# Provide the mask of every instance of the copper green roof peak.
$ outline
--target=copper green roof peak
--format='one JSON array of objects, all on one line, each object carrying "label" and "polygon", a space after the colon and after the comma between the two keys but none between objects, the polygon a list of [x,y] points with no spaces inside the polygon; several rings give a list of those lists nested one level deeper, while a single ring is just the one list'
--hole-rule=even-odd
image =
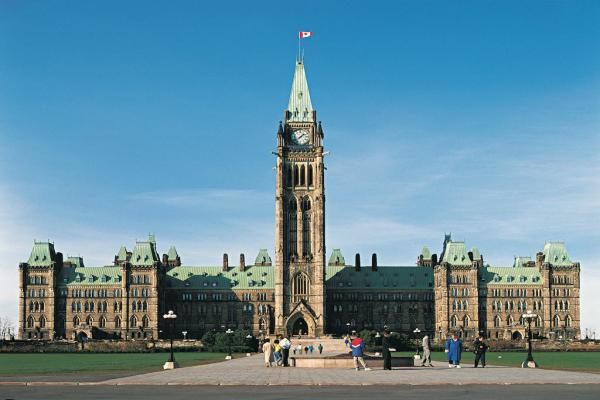
[{"label": "copper green roof peak", "polygon": [[255,260],[255,265],[271,265],[272,261],[268,253],[268,249],[260,249],[258,254]]},{"label": "copper green roof peak", "polygon": [[564,242],[547,242],[544,247],[543,253],[544,255],[544,262],[556,266],[569,266],[573,264],[568,254]]},{"label": "copper green roof peak", "polygon": [[431,253],[428,247],[427,246],[423,246],[422,250],[420,255],[423,256],[423,259],[427,260],[431,259]]},{"label": "copper green roof peak", "polygon": [[345,260],[343,255],[342,254],[340,249],[333,249],[333,251],[328,262],[329,267],[330,266],[344,266],[345,264]]},{"label": "copper green roof peak", "polygon": [[287,122],[314,122],[313,117],[313,110],[303,61],[297,61],[296,63],[288,107],[289,112]]},{"label": "copper green roof peak", "polygon": [[54,244],[49,242],[40,242],[34,241],[34,245],[31,252],[30,256],[27,262],[31,266],[50,266],[54,260],[55,254]]},{"label": "copper green roof peak", "polygon": [[460,266],[470,266],[471,262],[464,242],[449,241],[446,245],[445,251],[443,257],[442,262],[446,262],[451,265]]},{"label": "copper green roof peak", "polygon": [[173,261],[171,260],[176,260],[178,256],[177,250],[176,250],[175,246],[171,246],[168,251],[167,256],[168,260]]},{"label": "copper green roof peak", "polygon": [[126,261],[127,259],[127,251],[125,246],[121,246],[117,255],[117,260],[120,261]]}]

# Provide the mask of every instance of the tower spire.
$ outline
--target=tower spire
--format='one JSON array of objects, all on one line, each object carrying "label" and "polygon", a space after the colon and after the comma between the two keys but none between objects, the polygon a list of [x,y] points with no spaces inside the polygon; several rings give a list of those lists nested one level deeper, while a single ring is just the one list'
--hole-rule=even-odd
[{"label": "tower spire", "polygon": [[296,61],[295,71],[292,84],[288,107],[287,122],[314,122],[313,113],[313,109],[310,96],[303,60],[299,58]]}]

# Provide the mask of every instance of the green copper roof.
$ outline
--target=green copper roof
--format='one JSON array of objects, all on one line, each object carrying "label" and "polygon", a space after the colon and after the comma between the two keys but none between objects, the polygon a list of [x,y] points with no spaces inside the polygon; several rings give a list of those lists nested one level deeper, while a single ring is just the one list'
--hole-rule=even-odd
[{"label": "green copper roof", "polygon": [[549,242],[545,244],[543,252],[544,256],[544,262],[556,266],[570,266],[573,264],[566,250],[565,244],[561,242]]},{"label": "green copper roof", "polygon": [[159,261],[159,257],[156,251],[155,247],[155,243],[149,241],[145,242],[141,242],[137,241],[131,256],[130,263],[133,265],[146,266],[150,266],[154,264],[154,262]]},{"label": "green copper roof", "polygon": [[333,249],[333,250],[328,262],[328,265],[333,266],[333,265],[344,266],[345,264],[345,260],[343,255],[342,254],[340,249]]},{"label": "green copper roof", "polygon": [[127,251],[125,246],[121,246],[117,255],[117,260],[120,261],[126,261],[127,257]]},{"label": "green copper roof", "polygon": [[67,258],[67,261],[71,263],[72,266],[80,267],[84,267],[83,257],[77,257],[71,256]]},{"label": "green copper roof", "polygon": [[366,267],[357,272],[353,266],[326,266],[326,284],[328,289],[343,289],[354,290],[358,289],[365,290],[371,289],[376,290],[429,290],[433,289],[433,270],[428,267],[379,266],[376,272],[370,268]]},{"label": "green copper roof", "polygon": [[472,265],[470,258],[469,258],[467,250],[464,242],[453,242],[451,241],[447,243],[445,252],[443,258],[442,262],[446,262],[452,265],[459,266],[468,266]]},{"label": "green copper roof", "polygon": [[120,285],[121,270],[120,267],[110,266],[103,267],[73,267],[63,268],[59,277],[58,285],[72,285],[76,286],[83,285]]},{"label": "green copper roof", "polygon": [[423,256],[423,259],[427,260],[431,259],[431,253],[427,246],[423,246],[422,250],[421,251],[420,255]]},{"label": "green copper roof", "polygon": [[55,258],[55,254],[54,245],[48,242],[35,242],[33,247],[29,258],[27,262],[30,266],[50,266]]},{"label": "green copper roof", "polygon": [[481,272],[482,279],[481,283],[491,286],[496,285],[542,285],[542,277],[539,270],[537,268],[517,267],[489,267],[482,267]]},{"label": "green copper roof", "polygon": [[311,101],[303,62],[297,61],[289,100],[288,109],[289,113],[288,122],[313,122],[313,109]]},{"label": "green copper roof", "polygon": [[525,264],[532,261],[531,257],[527,256],[516,256],[514,260],[514,262],[513,267],[518,268],[526,267],[525,266]]},{"label": "green copper roof", "polygon": [[172,269],[167,272],[167,284],[169,288],[190,289],[215,290],[247,290],[274,289],[274,281],[275,271],[273,266],[247,266],[243,272],[236,267],[230,268],[227,272],[223,271],[221,266],[180,266]]},{"label": "green copper roof", "polygon": [[272,264],[272,261],[268,253],[267,249],[260,249],[258,254],[255,260],[255,265],[261,265]]},{"label": "green copper roof", "polygon": [[175,247],[176,246],[171,246],[168,251],[167,256],[167,257],[169,261],[173,261],[177,259],[178,255],[177,251]]},{"label": "green copper roof", "polygon": [[477,247],[473,247],[471,251],[473,256],[473,260],[479,260],[481,259],[481,255]]}]

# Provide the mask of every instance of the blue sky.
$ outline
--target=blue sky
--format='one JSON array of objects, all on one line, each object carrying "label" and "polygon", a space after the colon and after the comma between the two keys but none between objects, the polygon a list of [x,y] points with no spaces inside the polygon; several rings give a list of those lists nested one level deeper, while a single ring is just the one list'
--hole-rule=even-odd
[{"label": "blue sky", "polygon": [[185,264],[218,264],[224,251],[236,258],[241,251],[252,259],[260,247],[274,248],[274,136],[289,96],[298,30],[312,30],[315,37],[305,40],[305,61],[312,99],[325,130],[325,146],[332,152],[327,161],[327,249],[340,248],[349,260],[355,252],[378,253],[381,264],[412,265],[424,243],[438,253],[445,232],[480,249],[487,263],[510,266],[514,255],[535,255],[547,240],[565,240],[572,258],[582,262],[583,326],[600,330],[600,318],[592,312],[600,303],[592,291],[600,284],[600,210],[600,4],[590,1],[431,1],[367,2],[222,2],[215,4],[200,2],[33,2],[7,1],[0,3],[0,251],[1,257],[0,306],[15,321],[17,314],[16,265],[27,259],[33,239],[54,241],[59,252],[83,256],[88,265],[108,265],[121,244],[128,245],[154,231],[161,251],[175,244]]}]

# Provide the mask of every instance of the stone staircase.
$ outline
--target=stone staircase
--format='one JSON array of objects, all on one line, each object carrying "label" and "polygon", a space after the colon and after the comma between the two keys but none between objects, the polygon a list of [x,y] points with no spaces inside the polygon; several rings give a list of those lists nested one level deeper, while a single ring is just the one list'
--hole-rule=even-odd
[{"label": "stone staircase", "polygon": [[[347,348],[344,343],[344,339],[337,339],[324,337],[322,338],[313,338],[303,337],[299,339],[296,335],[296,337],[291,337],[292,347],[298,346],[299,343],[304,349],[304,347],[312,344],[314,348],[313,354],[318,354],[317,348],[320,342],[323,347],[323,352],[329,354],[333,353],[338,354],[347,352]],[[292,354],[291,350],[289,354]]]}]

